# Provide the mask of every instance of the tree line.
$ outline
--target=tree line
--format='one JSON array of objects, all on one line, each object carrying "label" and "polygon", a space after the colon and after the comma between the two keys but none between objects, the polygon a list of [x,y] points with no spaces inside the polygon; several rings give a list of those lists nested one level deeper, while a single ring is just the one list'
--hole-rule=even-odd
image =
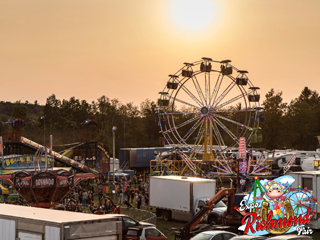
[{"label": "tree line", "polygon": [[[157,103],[151,100],[147,99],[138,106],[132,103],[123,104],[117,99],[113,99],[103,96],[90,103],[85,100],[80,100],[72,97],[68,100],[58,100],[54,94],[47,98],[45,106],[39,105],[36,101],[33,103],[18,101],[14,103],[8,102],[0,102],[0,116],[2,123],[2,128],[3,132],[8,132],[13,127],[9,124],[6,124],[11,117],[24,119],[27,125],[22,128],[22,135],[41,144],[45,139],[48,146],[49,140],[49,135],[52,134],[54,139],[54,145],[58,145],[81,141],[80,136],[83,131],[92,131],[96,133],[96,140],[103,143],[112,152],[112,127],[117,125],[117,130],[115,135],[116,143],[116,156],[120,148],[156,147],[161,146],[159,139],[163,136],[159,133],[160,129],[156,124],[158,107]],[[320,146],[316,136],[320,135],[320,97],[317,92],[305,87],[302,91],[300,95],[289,103],[283,103],[282,92],[275,92],[273,88],[266,94],[265,99],[261,104],[263,108],[262,113],[266,118],[260,124],[263,141],[258,143],[251,143],[252,147],[263,148],[271,150],[289,148],[303,150],[314,150]],[[87,119],[91,119],[98,122],[98,126],[91,126],[89,130],[83,123]],[[181,116],[181,121],[186,121],[185,116]]]}]

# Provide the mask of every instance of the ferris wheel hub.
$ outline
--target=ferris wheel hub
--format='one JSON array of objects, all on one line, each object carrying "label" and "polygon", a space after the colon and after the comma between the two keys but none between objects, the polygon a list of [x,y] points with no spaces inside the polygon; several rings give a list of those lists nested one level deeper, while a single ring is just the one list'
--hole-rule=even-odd
[{"label": "ferris wheel hub", "polygon": [[209,113],[209,108],[205,106],[204,106],[200,109],[200,113],[204,116],[207,116]]}]

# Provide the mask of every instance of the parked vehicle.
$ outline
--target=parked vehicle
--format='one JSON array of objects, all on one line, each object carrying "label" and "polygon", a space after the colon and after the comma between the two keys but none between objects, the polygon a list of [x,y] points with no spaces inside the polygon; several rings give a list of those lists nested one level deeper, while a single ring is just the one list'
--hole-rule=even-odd
[{"label": "parked vehicle", "polygon": [[236,236],[238,236],[238,235],[232,232],[222,231],[218,231],[212,230],[214,231],[207,231],[200,233],[190,239],[193,240],[227,240],[231,239]]},{"label": "parked vehicle", "polygon": [[93,240],[104,239],[121,239],[122,235],[122,226],[120,217],[113,215],[98,215],[64,211],[40,208],[6,204],[0,204],[0,239],[7,240],[28,240],[32,239],[36,240],[40,239],[45,240],[89,239]]},{"label": "parked vehicle", "polygon": [[[204,219],[212,210],[214,205],[222,199],[222,198],[227,197],[228,199],[228,204],[227,211],[223,214],[222,218],[222,222],[224,226],[213,226],[215,230],[222,230],[226,225],[231,229],[234,227],[239,227],[241,224],[243,216],[235,215],[235,193],[234,189],[229,189],[225,188],[227,189],[222,189],[209,200],[206,203],[198,213],[188,221],[185,225],[181,227],[180,231],[175,231],[175,240],[189,240],[192,235],[192,231],[196,229],[202,219]],[[218,228],[221,227],[222,229]]]},{"label": "parked vehicle", "polygon": [[256,236],[246,235],[242,235],[240,236],[236,236],[230,239],[233,240],[264,240],[268,238],[265,236]]},{"label": "parked vehicle", "polygon": [[164,152],[167,151],[172,148],[170,147],[156,147],[152,148],[121,148],[119,152],[119,162],[120,168],[126,169],[125,168],[135,169],[149,169],[150,167],[150,161],[156,158],[156,154]]},{"label": "parked vehicle", "polygon": [[126,215],[120,214],[113,214],[113,216],[116,216],[121,218],[122,224],[122,234],[124,237],[127,233],[129,228],[132,227],[155,227],[155,225],[151,223],[145,222],[139,222],[132,218]]},{"label": "parked vehicle", "polygon": [[300,236],[291,234],[289,235],[281,235],[272,237],[267,239],[268,240],[312,240],[312,237],[311,236],[299,235]]},{"label": "parked vehicle", "polygon": [[[150,178],[150,206],[156,208],[156,213],[158,217],[162,216],[165,221],[172,219],[188,221],[194,215],[201,210],[201,209],[211,197],[215,195],[216,187],[216,180],[191,177],[171,176],[155,176]],[[216,210],[222,212],[222,213],[226,211],[226,205],[220,201],[217,206]],[[180,199],[177,201],[173,199]]]},{"label": "parked vehicle", "polygon": [[148,227],[142,226],[139,226],[135,227],[130,227],[126,235],[125,240],[168,240],[168,238],[160,231],[155,227]]}]

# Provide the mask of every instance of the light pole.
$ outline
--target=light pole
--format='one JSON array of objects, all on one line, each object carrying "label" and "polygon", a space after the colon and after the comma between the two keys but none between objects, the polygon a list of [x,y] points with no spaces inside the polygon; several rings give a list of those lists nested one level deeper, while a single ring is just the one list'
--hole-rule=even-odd
[{"label": "light pole", "polygon": [[44,121],[44,148],[45,146],[45,116],[43,116],[39,119],[43,119]]},{"label": "light pole", "polygon": [[113,137],[113,184],[115,181],[115,132],[117,129],[117,127],[115,126],[112,127]]}]

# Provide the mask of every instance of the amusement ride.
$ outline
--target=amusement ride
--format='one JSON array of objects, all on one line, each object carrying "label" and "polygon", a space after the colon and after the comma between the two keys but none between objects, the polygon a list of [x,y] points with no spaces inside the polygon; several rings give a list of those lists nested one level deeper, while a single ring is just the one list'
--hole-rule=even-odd
[{"label": "amusement ride", "polygon": [[218,61],[205,57],[198,61],[184,64],[178,71],[170,75],[166,85],[160,94],[158,101],[157,122],[166,144],[172,147],[172,152],[180,157],[184,163],[171,159],[153,162],[152,170],[166,169],[176,171],[182,175],[188,172],[195,175],[205,169],[212,169],[211,174],[220,177],[237,176],[239,172],[244,176],[251,175],[266,175],[271,174],[271,165],[263,153],[251,159],[247,157],[247,146],[252,142],[258,142],[262,140],[259,124],[265,118],[261,113],[259,89],[251,81],[248,76],[248,71],[239,69],[231,64],[230,60]]}]

